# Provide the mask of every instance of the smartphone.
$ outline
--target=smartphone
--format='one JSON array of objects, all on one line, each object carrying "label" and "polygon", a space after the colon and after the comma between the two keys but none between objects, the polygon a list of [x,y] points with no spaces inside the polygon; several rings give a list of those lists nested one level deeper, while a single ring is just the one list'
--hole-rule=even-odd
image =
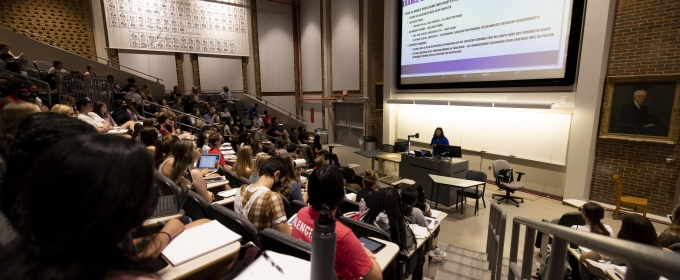
[{"label": "smartphone", "polygon": [[359,237],[359,240],[365,248],[369,250],[374,254],[378,253],[381,250],[386,246],[386,244],[370,239],[366,237]]}]

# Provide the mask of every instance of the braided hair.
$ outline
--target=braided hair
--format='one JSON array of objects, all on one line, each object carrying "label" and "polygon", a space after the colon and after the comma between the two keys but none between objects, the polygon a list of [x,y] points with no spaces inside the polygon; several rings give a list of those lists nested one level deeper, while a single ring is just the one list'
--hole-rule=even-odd
[{"label": "braided hair", "polygon": [[389,221],[391,241],[396,243],[399,247],[401,252],[405,254],[408,250],[407,244],[407,238],[411,238],[413,242],[412,244],[415,244],[415,238],[413,234],[406,234],[411,231],[411,230],[407,223],[401,210],[400,196],[396,189],[390,187],[384,188],[379,191],[372,208],[367,211],[362,220],[369,224],[373,224],[380,213],[385,213],[387,216]]}]

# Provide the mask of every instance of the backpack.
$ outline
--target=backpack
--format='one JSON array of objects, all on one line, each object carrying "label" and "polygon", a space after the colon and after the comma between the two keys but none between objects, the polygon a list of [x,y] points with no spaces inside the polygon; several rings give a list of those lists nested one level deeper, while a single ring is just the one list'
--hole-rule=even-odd
[{"label": "backpack", "polygon": [[123,110],[114,110],[111,114],[111,116],[116,123],[119,124],[123,124],[129,121],[130,121],[130,119],[127,113]]},{"label": "backpack", "polygon": [[503,169],[499,170],[500,181],[506,183],[510,183],[514,181],[513,169],[511,168],[509,169]]},{"label": "backpack", "polygon": [[[549,249],[542,257],[538,268],[537,269],[537,275],[539,279],[546,280],[547,273],[551,252]],[[571,279],[572,270],[568,262],[569,261],[565,261],[565,272],[564,279]]]}]

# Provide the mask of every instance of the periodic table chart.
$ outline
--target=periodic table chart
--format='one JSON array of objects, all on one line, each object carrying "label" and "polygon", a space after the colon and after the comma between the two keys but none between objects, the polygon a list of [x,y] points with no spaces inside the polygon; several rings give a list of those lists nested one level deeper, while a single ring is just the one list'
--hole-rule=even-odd
[{"label": "periodic table chart", "polygon": [[104,0],[109,47],[117,49],[134,49],[176,52],[201,53],[238,56],[248,56],[249,48],[248,44],[247,15],[246,0],[223,0],[218,3],[193,0]]}]

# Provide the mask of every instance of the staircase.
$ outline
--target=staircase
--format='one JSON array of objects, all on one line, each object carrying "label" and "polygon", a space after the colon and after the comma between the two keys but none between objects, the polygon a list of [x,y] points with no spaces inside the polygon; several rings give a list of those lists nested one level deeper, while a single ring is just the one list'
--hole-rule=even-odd
[{"label": "staircase", "polygon": [[[487,260],[487,254],[485,253],[445,244],[439,243],[438,246],[444,250],[447,255],[442,262],[430,264],[430,278],[435,280],[480,279],[486,280],[491,278],[491,272],[488,268],[489,264]],[[501,279],[507,279],[507,275],[509,262],[509,258],[504,258],[503,262]],[[521,259],[517,261],[521,264]]]}]

